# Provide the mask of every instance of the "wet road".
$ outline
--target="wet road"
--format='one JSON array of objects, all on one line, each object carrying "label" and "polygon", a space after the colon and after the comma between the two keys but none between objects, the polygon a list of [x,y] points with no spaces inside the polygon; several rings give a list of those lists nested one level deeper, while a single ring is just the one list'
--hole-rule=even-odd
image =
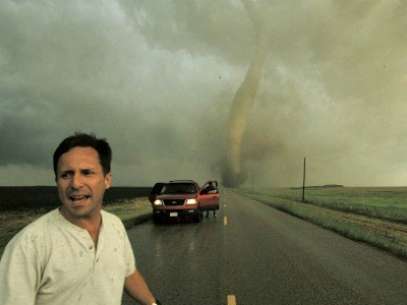
[{"label": "wet road", "polygon": [[[228,191],[222,193],[221,209],[216,218],[211,216],[199,224],[187,223],[174,223],[156,226],[151,221],[135,227],[128,232],[136,254],[138,267],[153,291],[161,300],[164,305],[222,305],[226,304],[251,305],[271,305],[275,304],[294,305],[348,305],[401,305],[407,304],[407,262],[365,244],[352,241],[338,235],[254,201]],[[136,304],[125,295],[123,299],[123,305]]]}]

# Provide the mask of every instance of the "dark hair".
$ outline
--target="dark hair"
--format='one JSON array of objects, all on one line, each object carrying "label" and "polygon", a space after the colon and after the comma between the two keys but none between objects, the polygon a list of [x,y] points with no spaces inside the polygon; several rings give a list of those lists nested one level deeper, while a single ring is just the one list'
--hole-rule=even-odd
[{"label": "dark hair", "polygon": [[106,140],[107,139],[99,139],[93,134],[89,134],[77,132],[75,134],[64,139],[58,146],[55,151],[53,155],[53,165],[55,176],[57,178],[57,167],[59,159],[61,155],[67,152],[71,149],[75,147],[91,147],[95,149],[98,153],[100,163],[103,169],[105,175],[110,172],[110,167],[112,156],[112,152],[110,146]]}]

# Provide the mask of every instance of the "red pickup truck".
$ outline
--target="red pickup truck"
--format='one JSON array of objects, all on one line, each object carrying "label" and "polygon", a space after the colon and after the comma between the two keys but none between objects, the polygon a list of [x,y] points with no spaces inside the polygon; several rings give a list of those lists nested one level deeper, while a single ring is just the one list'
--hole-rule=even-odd
[{"label": "red pickup truck", "polygon": [[153,211],[153,219],[155,223],[158,223],[165,219],[172,218],[191,217],[194,222],[200,222],[202,219],[204,211],[215,211],[219,209],[219,191],[217,181],[212,180],[207,182],[201,187],[193,180],[173,180],[165,183],[161,182],[155,184],[150,194],[149,199],[152,205]]}]

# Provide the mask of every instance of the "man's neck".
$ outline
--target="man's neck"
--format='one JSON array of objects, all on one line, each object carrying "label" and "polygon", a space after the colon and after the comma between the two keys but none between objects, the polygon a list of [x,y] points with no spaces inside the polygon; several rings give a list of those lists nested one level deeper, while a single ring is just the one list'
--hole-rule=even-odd
[{"label": "man's neck", "polygon": [[102,223],[101,211],[100,210],[96,211],[90,215],[82,217],[73,217],[65,210],[62,207],[59,209],[62,215],[66,220],[79,227],[88,231],[95,243],[96,245],[99,234]]}]

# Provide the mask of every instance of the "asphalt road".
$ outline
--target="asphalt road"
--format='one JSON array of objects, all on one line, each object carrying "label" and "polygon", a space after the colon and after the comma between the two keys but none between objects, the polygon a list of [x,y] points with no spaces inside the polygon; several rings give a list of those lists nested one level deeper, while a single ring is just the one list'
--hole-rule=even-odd
[{"label": "asphalt road", "polygon": [[[139,225],[128,231],[136,254],[138,267],[154,292],[161,300],[164,305],[222,305],[227,304],[250,305],[271,305],[275,304],[290,305],[403,305],[407,304],[407,260],[400,259],[368,245],[350,240],[336,234],[252,200],[240,196],[229,191],[224,191],[221,195],[221,209],[216,217],[205,218],[201,224],[185,223],[172,223],[158,226],[150,222]],[[124,294],[123,305],[137,304]]]}]

